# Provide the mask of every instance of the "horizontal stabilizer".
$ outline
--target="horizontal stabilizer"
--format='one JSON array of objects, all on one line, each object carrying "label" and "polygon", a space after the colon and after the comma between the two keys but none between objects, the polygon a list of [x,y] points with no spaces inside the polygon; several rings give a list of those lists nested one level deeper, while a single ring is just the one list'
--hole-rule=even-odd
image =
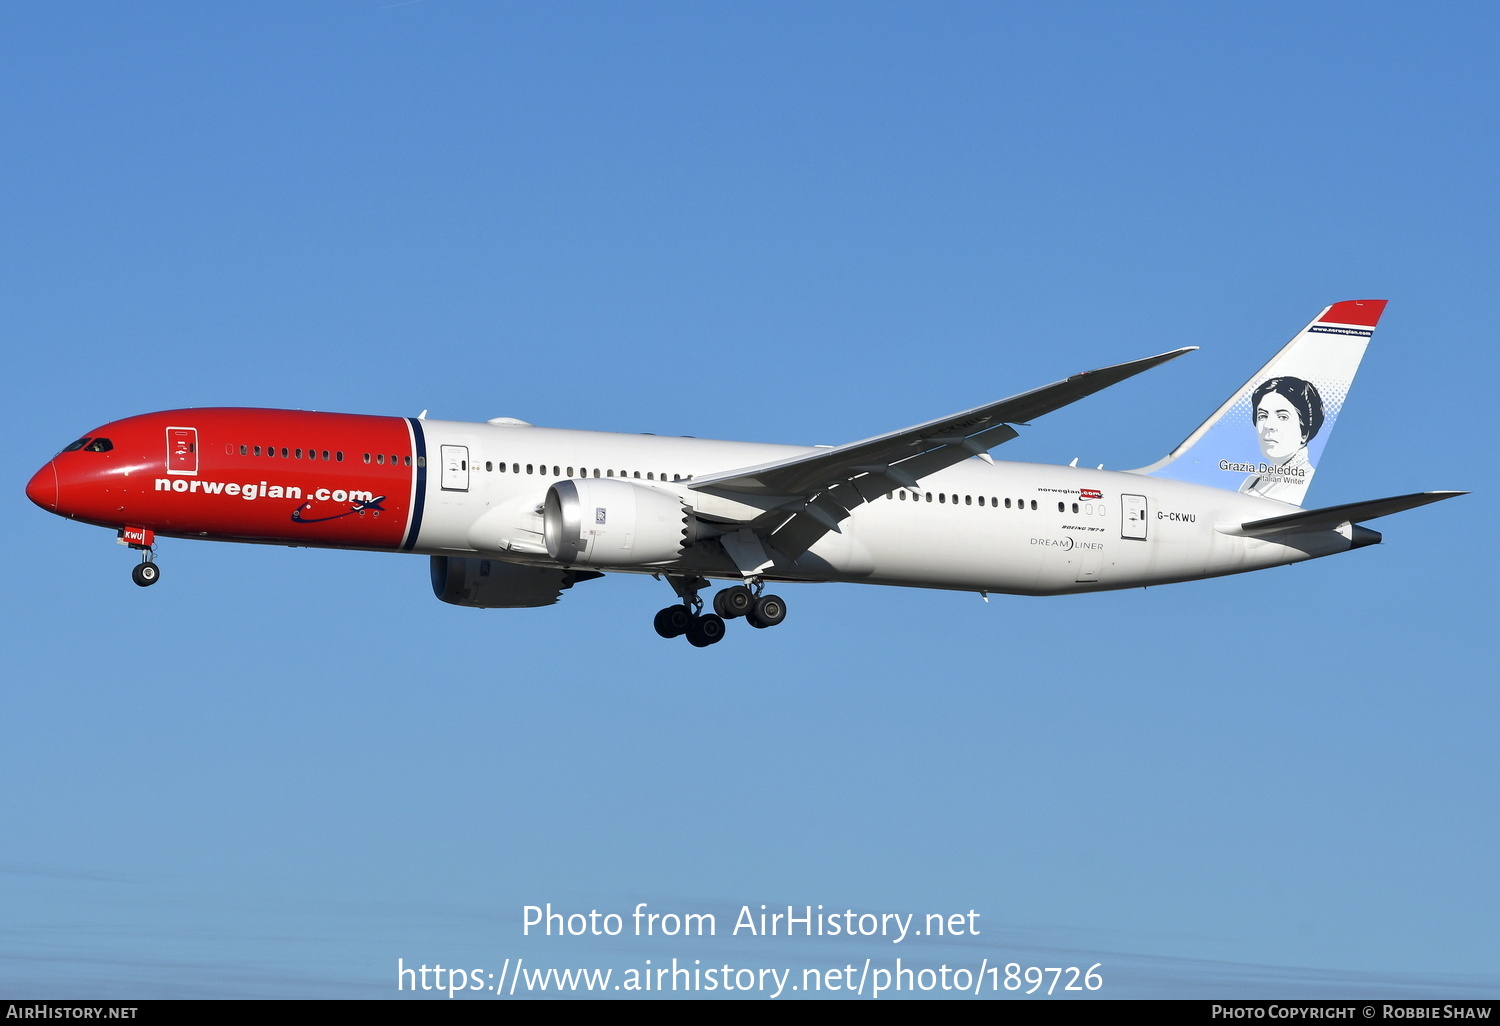
[{"label": "horizontal stabilizer", "polygon": [[1364,501],[1305,511],[1244,523],[1236,528],[1220,529],[1222,533],[1252,537],[1261,537],[1335,529],[1346,523],[1354,523],[1385,516],[1468,493],[1463,491],[1433,491]]}]

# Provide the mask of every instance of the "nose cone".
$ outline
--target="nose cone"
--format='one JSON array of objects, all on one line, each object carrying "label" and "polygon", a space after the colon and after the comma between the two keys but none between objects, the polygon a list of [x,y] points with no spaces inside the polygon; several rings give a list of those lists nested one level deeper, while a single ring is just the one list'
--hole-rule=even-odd
[{"label": "nose cone", "polygon": [[54,462],[50,461],[33,476],[26,487],[26,495],[37,505],[50,512],[56,512],[58,504],[58,480]]}]

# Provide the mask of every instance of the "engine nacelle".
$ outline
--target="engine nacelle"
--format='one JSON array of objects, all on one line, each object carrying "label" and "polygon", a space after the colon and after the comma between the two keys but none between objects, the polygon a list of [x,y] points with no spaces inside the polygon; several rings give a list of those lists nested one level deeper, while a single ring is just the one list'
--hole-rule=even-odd
[{"label": "engine nacelle", "polygon": [[553,484],[546,495],[543,514],[543,536],[549,556],[565,565],[622,566],[644,566],[669,562],[679,558],[690,539],[693,521],[682,499],[674,493],[618,479],[569,479]]},{"label": "engine nacelle", "polygon": [[431,556],[430,566],[433,591],[440,600],[452,604],[480,608],[524,608],[550,605],[558,601],[562,592],[579,581],[604,576],[598,573],[518,565],[499,560],[468,557]]}]

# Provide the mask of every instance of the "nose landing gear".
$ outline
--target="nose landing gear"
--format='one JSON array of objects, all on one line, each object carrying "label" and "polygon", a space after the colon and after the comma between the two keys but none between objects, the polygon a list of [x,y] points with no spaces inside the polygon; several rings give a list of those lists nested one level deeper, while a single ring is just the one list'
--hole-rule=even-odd
[{"label": "nose landing gear", "polygon": [[142,587],[147,587],[157,582],[160,577],[159,567],[150,557],[149,553],[144,553],[142,562],[133,568],[131,575],[135,584]]},{"label": "nose landing gear", "polygon": [[141,587],[147,587],[156,583],[160,577],[160,569],[154,561],[154,532],[144,528],[128,527],[118,531],[118,542],[140,552],[142,561],[132,569],[131,576],[134,583]]},{"label": "nose landing gear", "polygon": [[709,586],[707,579],[695,576],[667,575],[667,580],[682,599],[682,604],[666,607],[656,614],[653,625],[657,633],[664,638],[684,636],[695,647],[706,647],[721,641],[726,632],[726,620],[742,617],[754,628],[761,629],[777,625],[785,619],[786,606],[779,596],[759,594],[764,584],[756,580],[751,587],[736,585],[722,590],[713,597],[713,613],[704,613],[700,590]]}]

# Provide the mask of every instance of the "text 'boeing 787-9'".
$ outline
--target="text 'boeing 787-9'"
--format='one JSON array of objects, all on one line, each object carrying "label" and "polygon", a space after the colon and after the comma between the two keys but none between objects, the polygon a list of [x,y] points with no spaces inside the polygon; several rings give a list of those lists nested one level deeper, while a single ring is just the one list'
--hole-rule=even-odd
[{"label": "text 'boeing 787-9'", "polygon": [[[1185,581],[1299,562],[1377,543],[1381,536],[1360,523],[1462,493],[1427,492],[1311,509],[1301,505],[1385,301],[1344,301],[1327,308],[1165,459],[1135,471],[1116,471],[996,461],[989,454],[1023,424],[1191,350],[1186,348],[1085,373],[997,402],[843,446],[810,447],[542,428],[504,418],[480,424],[397,417],[236,408],[187,409],[130,417],[94,429],[47,462],[26,487],[34,503],[61,516],[112,529],[142,556],[132,575],[144,587],[160,577],[153,555],[156,536],[420,553],[430,557],[433,589],[442,601],[481,608],[544,607],[576,584],[614,571],[665,577],[681,600],[655,615],[657,633],[706,647],[723,637],[726,620],[742,617],[757,629],[782,623],[786,605],[766,588],[771,583],[832,581],[1030,595],[1074,593]],[[705,612],[700,594],[713,578],[728,582]]]}]

